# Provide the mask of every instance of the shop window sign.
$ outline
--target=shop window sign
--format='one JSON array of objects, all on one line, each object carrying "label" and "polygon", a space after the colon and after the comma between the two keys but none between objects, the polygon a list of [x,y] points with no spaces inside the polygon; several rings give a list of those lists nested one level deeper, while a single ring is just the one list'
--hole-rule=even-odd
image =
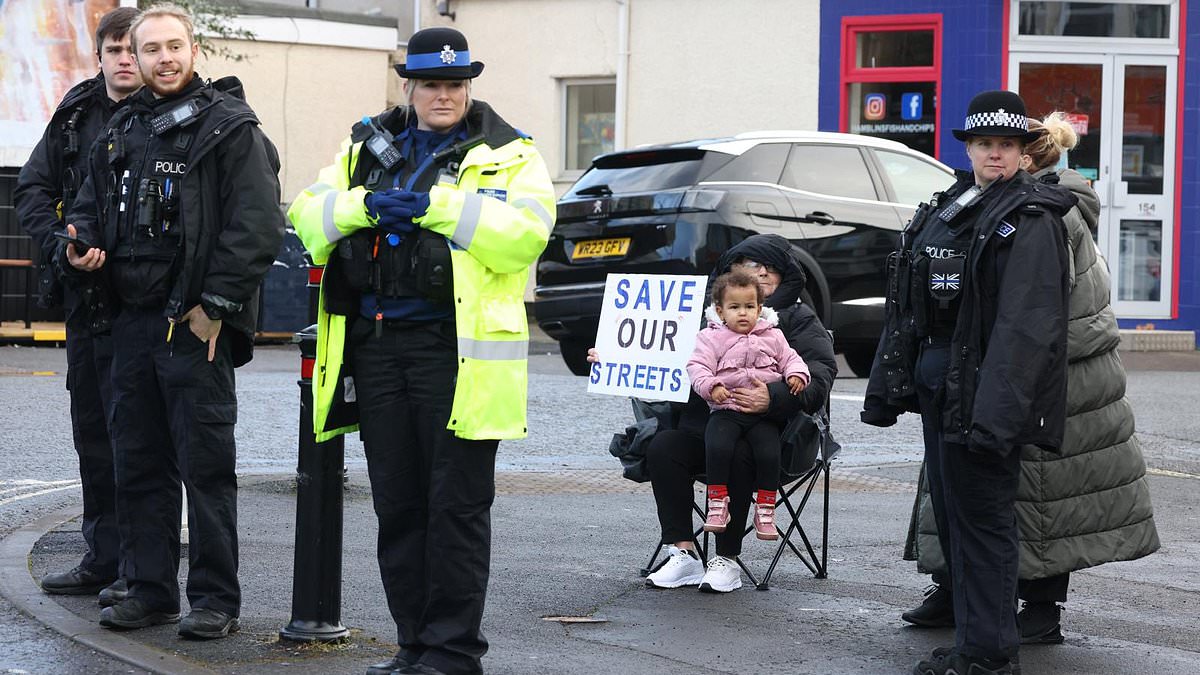
[{"label": "shop window sign", "polygon": [[843,17],[842,88],[842,131],[894,140],[932,156],[937,156],[938,98],[940,83],[941,15],[894,15],[894,16]]},{"label": "shop window sign", "polygon": [[894,140],[932,156],[935,152],[936,112],[935,82],[901,82],[897,83],[851,83],[850,88],[852,99],[860,102],[851,112],[847,131],[853,133]]}]

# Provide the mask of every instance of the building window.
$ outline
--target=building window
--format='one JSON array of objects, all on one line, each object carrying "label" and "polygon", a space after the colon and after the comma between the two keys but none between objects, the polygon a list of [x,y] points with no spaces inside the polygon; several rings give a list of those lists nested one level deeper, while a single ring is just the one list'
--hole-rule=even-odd
[{"label": "building window", "polygon": [[1113,38],[1165,39],[1171,38],[1171,7],[1167,4],[1153,4],[1122,2],[1075,2],[1060,0],[1019,1],[1018,34],[1024,36],[1059,36]]},{"label": "building window", "polygon": [[842,24],[841,101],[841,129],[847,132],[894,140],[932,156],[938,153],[938,101],[940,94],[942,15],[844,16]]},{"label": "building window", "polygon": [[563,82],[564,128],[564,143],[565,155],[563,165],[564,171],[578,171],[587,169],[595,156],[612,151],[614,147],[615,105],[616,86],[614,79],[598,80],[572,80]]}]

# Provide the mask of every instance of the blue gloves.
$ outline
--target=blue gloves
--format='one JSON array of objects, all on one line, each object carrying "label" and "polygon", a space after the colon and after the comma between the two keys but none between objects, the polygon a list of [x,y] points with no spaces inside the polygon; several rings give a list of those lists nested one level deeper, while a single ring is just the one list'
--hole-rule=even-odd
[{"label": "blue gloves", "polygon": [[424,216],[430,204],[429,194],[425,192],[414,192],[396,189],[389,189],[369,193],[363,201],[368,215],[375,223],[376,227],[391,233],[402,235],[413,232],[418,227],[412,220]]}]

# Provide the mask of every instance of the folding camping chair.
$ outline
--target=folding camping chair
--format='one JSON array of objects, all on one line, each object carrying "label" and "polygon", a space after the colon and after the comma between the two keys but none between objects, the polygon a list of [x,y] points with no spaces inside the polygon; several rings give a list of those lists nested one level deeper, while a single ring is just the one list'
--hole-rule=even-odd
[{"label": "folding camping chair", "polygon": [[[829,398],[815,416],[801,413],[790,423],[783,436],[797,441],[785,444],[781,459],[782,470],[776,508],[776,528],[780,535],[773,558],[762,578],[758,579],[740,557],[737,562],[757,590],[768,590],[771,576],[785,552],[790,549],[818,579],[827,578],[827,570],[830,464],[840,450],[840,446],[832,436],[829,420]],[[808,533],[800,522],[800,518],[819,479],[824,481],[821,509],[821,534],[819,555]],[[693,533],[693,541],[702,560],[707,563],[710,537],[700,525]],[[640,569],[641,576],[647,576],[667,561],[658,559],[664,548],[659,544],[645,567]],[[706,508],[693,501],[692,508],[702,524],[706,517]],[[641,421],[648,412],[635,403],[635,415]],[[781,529],[780,517],[784,511],[790,519],[786,528]],[[693,475],[693,481],[705,482],[705,475]],[[799,536],[803,550],[792,541],[792,536]],[[751,524],[745,530],[744,537],[754,531]],[[802,495],[794,505],[793,499],[798,493]]]}]

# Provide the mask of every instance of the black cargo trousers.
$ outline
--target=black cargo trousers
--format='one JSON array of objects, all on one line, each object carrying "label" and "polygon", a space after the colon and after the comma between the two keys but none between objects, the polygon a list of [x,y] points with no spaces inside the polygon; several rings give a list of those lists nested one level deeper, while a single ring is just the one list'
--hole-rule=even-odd
[{"label": "black cargo trousers", "polygon": [[949,579],[938,575],[936,583],[951,583],[955,615],[956,650],[971,658],[1012,659],[1019,650],[1019,634],[1016,618],[1017,581],[1019,561],[1019,533],[1015,509],[1020,470],[1020,450],[1014,449],[1004,457],[970,450],[966,445],[945,441],[939,405],[951,356],[950,339],[923,340],[914,378],[921,410],[927,475],[941,547],[950,572]]},{"label": "black cargo trousers", "polygon": [[374,506],[379,521],[377,555],[389,608],[397,627],[402,656],[448,673],[479,673],[488,644],[480,629],[489,575],[491,540],[490,511],[495,496],[495,462],[498,440],[462,440],[446,428],[452,407],[457,375],[457,339],[453,321],[408,325],[385,321],[376,335],[376,322],[360,318],[353,322],[348,341],[355,374],[355,389]]},{"label": "black cargo trousers", "polygon": [[237,499],[234,429],[237,411],[230,328],[223,325],[213,362],[208,361],[208,345],[193,334],[187,324],[177,325],[168,343],[168,323],[161,308],[139,309],[124,307],[113,321],[113,430],[118,508],[125,571],[131,598],[139,598],[152,610],[179,612],[178,578],[182,488],[187,488],[189,545],[186,593],[192,609],[207,608],[238,617],[241,597],[238,580]]},{"label": "black cargo trousers", "polygon": [[79,309],[79,300],[71,289],[67,287],[64,300],[67,307],[66,340],[67,371],[66,384],[70,398],[70,411],[74,445],[78,457],[83,503],[81,530],[88,549],[79,566],[94,574],[115,579],[119,574],[119,555],[120,543],[117,523],[114,462],[108,422],[112,398],[111,376],[112,341],[109,333],[94,335],[71,319]]}]

